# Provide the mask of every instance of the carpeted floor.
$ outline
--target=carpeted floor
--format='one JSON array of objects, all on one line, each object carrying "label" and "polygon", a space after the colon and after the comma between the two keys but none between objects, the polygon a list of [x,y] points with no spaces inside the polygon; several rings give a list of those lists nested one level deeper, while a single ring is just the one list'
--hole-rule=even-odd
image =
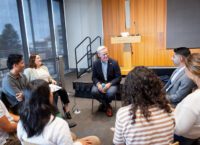
[{"label": "carpeted floor", "polygon": [[[110,128],[114,127],[115,119],[116,112],[115,111],[113,117],[107,117],[105,113],[97,111],[99,104],[95,99],[94,104],[94,111],[92,114],[92,100],[90,99],[74,97],[74,91],[72,86],[72,82],[76,79],[76,77],[75,73],[69,73],[66,77],[66,88],[69,94],[70,100],[70,105],[72,116],[72,121],[75,121],[78,125],[70,130],[75,133],[79,138],[91,135],[95,135],[99,137],[102,141],[102,145],[112,145],[113,133]],[[78,114],[73,113],[73,109],[74,110],[78,108],[81,112],[82,113]],[[121,102],[117,100],[117,109],[121,106]],[[114,110],[114,100],[112,104]]]}]

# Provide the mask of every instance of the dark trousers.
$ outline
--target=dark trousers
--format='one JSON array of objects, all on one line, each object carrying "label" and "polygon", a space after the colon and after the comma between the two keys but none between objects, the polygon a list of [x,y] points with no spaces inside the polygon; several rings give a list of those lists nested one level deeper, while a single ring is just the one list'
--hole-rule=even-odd
[{"label": "dark trousers", "polygon": [[19,102],[19,103],[12,107],[8,108],[8,110],[12,113],[16,115],[19,115],[20,108],[22,104],[22,102]]},{"label": "dark trousers", "polygon": [[60,96],[61,101],[64,105],[69,103],[70,102],[69,99],[67,92],[64,88],[60,89],[58,91],[54,92],[53,96],[54,94],[54,100],[57,105],[58,100],[58,96]]},{"label": "dark trousers", "polygon": [[177,140],[179,143],[179,145],[199,145],[198,140],[199,139],[192,139],[186,138],[182,136],[174,135],[174,139],[175,143]]},{"label": "dark trousers", "polygon": [[117,92],[117,88],[119,87],[115,86],[111,86],[107,91],[105,94],[100,92],[96,86],[94,84],[91,91],[91,92],[94,98],[96,99],[103,104],[107,105],[107,104],[111,103],[114,98],[114,96],[115,96]]}]

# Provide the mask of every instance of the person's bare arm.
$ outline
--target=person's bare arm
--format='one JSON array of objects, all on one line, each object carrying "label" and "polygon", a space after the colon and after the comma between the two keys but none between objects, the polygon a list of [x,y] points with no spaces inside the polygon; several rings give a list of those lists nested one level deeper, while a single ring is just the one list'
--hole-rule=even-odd
[{"label": "person's bare arm", "polygon": [[19,121],[20,117],[17,115],[10,113],[10,114],[13,118],[14,121],[17,122]]},{"label": "person's bare arm", "polygon": [[15,132],[17,128],[17,123],[11,123],[6,116],[2,116],[0,119],[0,128],[4,131],[8,133]]}]

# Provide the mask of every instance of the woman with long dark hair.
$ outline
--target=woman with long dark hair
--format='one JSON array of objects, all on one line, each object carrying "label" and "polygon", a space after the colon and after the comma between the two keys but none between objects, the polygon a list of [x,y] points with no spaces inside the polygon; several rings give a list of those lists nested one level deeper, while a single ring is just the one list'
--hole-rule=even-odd
[{"label": "woman with long dark hair", "polygon": [[[58,86],[57,87],[57,82],[52,78],[47,67],[44,65],[43,65],[41,57],[38,55],[31,55],[29,59],[29,68],[25,69],[24,72],[24,73],[29,81],[31,81],[37,79],[42,79],[46,81],[51,84],[53,84],[49,86],[54,90],[54,95],[55,97],[57,93],[59,95],[63,104],[63,109],[65,113],[65,115],[67,119],[71,119],[71,114],[70,114],[68,105],[70,101],[66,90],[65,89]],[[55,103],[57,104],[57,99],[55,99]]]},{"label": "woman with long dark hair", "polygon": [[117,113],[115,127],[115,132],[113,141],[115,145],[134,145],[132,144],[139,145],[155,145],[168,144],[173,141],[174,125],[174,121],[171,108],[168,102],[165,97],[165,93],[162,90],[163,86],[161,81],[155,73],[147,68],[142,66],[140,67],[136,67],[130,72],[126,78],[124,86],[124,93],[125,107],[120,108]]},{"label": "woman with long dark hair", "polygon": [[49,86],[47,82],[43,80],[34,80],[26,87],[24,91],[24,95],[25,99],[22,106],[20,110],[20,120],[18,124],[17,131],[18,137],[20,141],[24,144],[24,142],[33,143],[39,145],[89,145],[91,144],[95,145],[99,145],[100,143],[99,139],[95,136],[91,137],[87,137],[79,140],[78,141],[73,143],[71,135],[70,130],[66,121],[60,118],[55,116],[54,106],[52,105],[53,101],[53,96],[50,90]]}]

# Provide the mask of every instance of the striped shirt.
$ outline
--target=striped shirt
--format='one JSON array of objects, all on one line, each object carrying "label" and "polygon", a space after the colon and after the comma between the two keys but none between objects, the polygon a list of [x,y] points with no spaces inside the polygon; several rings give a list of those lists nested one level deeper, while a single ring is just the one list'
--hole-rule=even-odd
[{"label": "striped shirt", "polygon": [[135,123],[133,123],[133,121],[132,116],[130,111],[131,107],[131,105],[128,106],[120,108],[118,112],[117,113],[115,125],[115,131],[114,135],[113,142],[115,145],[119,144],[134,145],[167,145],[173,141],[174,127],[174,117],[172,113],[167,113],[163,110],[156,107],[153,107],[148,110],[151,112],[151,117],[149,117],[149,122],[146,121],[145,117],[141,114],[140,110],[136,110],[136,116]]}]

